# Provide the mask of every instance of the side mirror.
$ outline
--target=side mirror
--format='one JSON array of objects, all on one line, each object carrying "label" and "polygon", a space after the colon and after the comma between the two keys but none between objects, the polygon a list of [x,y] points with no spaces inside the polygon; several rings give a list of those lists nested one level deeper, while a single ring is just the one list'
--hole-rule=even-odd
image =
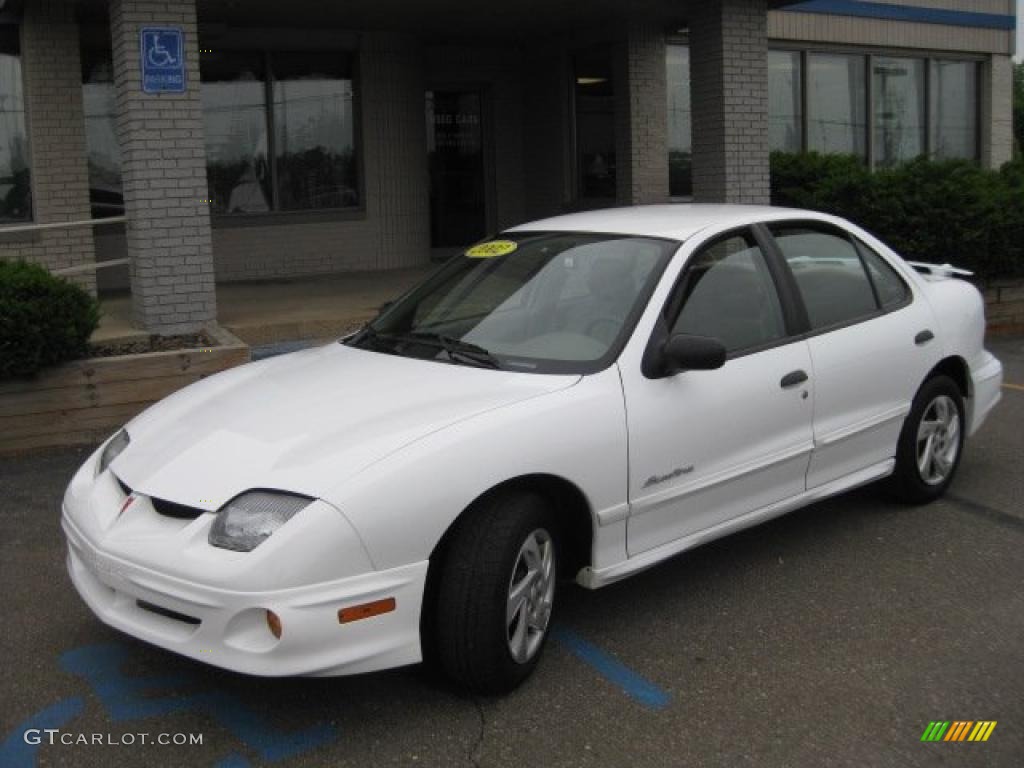
[{"label": "side mirror", "polygon": [[720,368],[725,364],[727,353],[725,346],[717,339],[709,337],[684,334],[677,334],[670,337],[665,343],[662,349],[662,368],[665,375],[672,375],[685,370],[711,370]]}]

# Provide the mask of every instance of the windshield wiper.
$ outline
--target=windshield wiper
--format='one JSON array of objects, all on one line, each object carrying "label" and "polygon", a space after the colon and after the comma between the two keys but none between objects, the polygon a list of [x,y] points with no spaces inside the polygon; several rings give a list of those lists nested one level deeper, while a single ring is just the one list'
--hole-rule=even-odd
[{"label": "windshield wiper", "polygon": [[410,332],[402,336],[411,339],[435,344],[444,350],[452,362],[462,362],[484,367],[497,369],[501,368],[501,363],[488,350],[481,346],[439,333],[429,332]]},{"label": "windshield wiper", "polygon": [[442,349],[452,362],[468,364],[497,369],[501,368],[500,362],[486,349],[478,345],[438,333],[430,332],[407,332],[401,333],[381,332],[367,324],[351,339],[352,343],[360,344],[364,342],[389,344],[393,346],[403,343],[425,343]]}]

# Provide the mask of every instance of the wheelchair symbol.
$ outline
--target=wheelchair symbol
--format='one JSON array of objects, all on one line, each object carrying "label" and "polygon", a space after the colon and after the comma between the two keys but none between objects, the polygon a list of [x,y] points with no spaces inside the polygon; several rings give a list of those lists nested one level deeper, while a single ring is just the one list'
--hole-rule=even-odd
[{"label": "wheelchair symbol", "polygon": [[168,67],[177,66],[177,60],[171,51],[161,45],[159,33],[152,33],[152,45],[148,48],[147,53],[148,63],[154,67]]}]

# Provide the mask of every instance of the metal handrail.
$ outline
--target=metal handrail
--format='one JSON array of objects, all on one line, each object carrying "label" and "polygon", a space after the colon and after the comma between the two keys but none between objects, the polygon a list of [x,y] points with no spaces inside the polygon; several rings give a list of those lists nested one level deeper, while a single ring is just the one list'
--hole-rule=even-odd
[{"label": "metal handrail", "polygon": [[[18,225],[7,227],[0,227],[0,236],[10,233],[35,232],[48,230],[81,228],[95,226],[126,223],[128,217],[124,215],[107,218],[36,224]],[[58,269],[51,269],[51,274],[63,276],[88,273],[100,269],[129,264],[129,258],[123,258],[107,261],[90,263]]]},{"label": "metal handrail", "polygon": [[68,229],[111,224],[126,223],[128,216],[122,215],[113,217],[98,219],[76,220],[78,221],[19,225],[7,227],[0,227],[0,236],[10,233],[30,232],[57,229]]},{"label": "metal handrail", "polygon": [[53,270],[50,270],[51,274],[60,276],[69,275],[82,274],[106,268],[129,264],[129,258],[122,258],[108,261],[96,262]]}]

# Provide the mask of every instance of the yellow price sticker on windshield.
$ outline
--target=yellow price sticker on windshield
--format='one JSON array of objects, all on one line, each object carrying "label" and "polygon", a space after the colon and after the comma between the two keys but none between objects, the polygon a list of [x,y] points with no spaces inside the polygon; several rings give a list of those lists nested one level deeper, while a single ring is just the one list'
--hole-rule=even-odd
[{"label": "yellow price sticker on windshield", "polygon": [[508,240],[496,240],[474,245],[466,251],[465,255],[472,258],[489,258],[506,255],[515,251],[519,247],[516,242]]}]

